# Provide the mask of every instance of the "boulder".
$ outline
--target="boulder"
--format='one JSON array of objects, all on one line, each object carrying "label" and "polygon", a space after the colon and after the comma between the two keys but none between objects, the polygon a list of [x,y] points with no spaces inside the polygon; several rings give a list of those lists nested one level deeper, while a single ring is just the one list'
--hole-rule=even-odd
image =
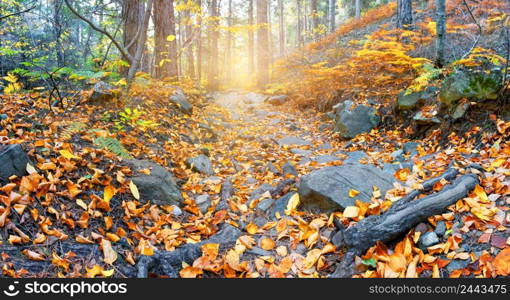
[{"label": "boulder", "polygon": [[208,210],[211,204],[210,198],[208,194],[204,194],[196,197],[195,202],[198,207],[199,207],[202,214],[205,214]]},{"label": "boulder", "polygon": [[191,115],[193,110],[193,105],[189,102],[184,94],[179,92],[176,92],[169,98],[170,102],[178,106],[180,111],[185,114]]},{"label": "boulder", "polygon": [[458,120],[464,117],[470,106],[470,103],[468,102],[464,102],[466,103],[461,103],[457,105],[452,115],[452,119],[454,120]]},{"label": "boulder", "polygon": [[406,93],[408,92],[406,91],[401,92],[398,96],[397,103],[399,110],[410,110],[415,108],[426,100],[434,97],[438,89],[434,87],[429,87],[424,90],[419,92]]},{"label": "boulder", "polygon": [[424,113],[420,111],[418,112],[417,112],[413,118],[413,119],[417,124],[422,125],[432,125],[439,124],[442,122],[435,116],[428,116],[424,114],[422,114]]},{"label": "boulder", "polygon": [[282,165],[282,171],[284,175],[290,175],[297,176],[299,175],[298,172],[295,167],[291,162],[287,161],[286,163]]},{"label": "boulder", "polygon": [[276,95],[278,96],[274,96],[267,98],[266,102],[273,105],[277,106],[282,105],[286,103],[288,99],[288,96],[286,95]]},{"label": "boulder", "polygon": [[339,132],[341,136],[346,139],[352,139],[357,135],[362,133],[369,132],[380,124],[380,118],[377,114],[377,110],[372,107],[364,105],[357,105],[356,107],[352,101],[349,100],[334,106],[336,114],[335,119],[335,131]]},{"label": "boulder", "polygon": [[27,165],[30,161],[28,157],[19,144],[14,144],[6,146],[0,145],[0,183],[4,183],[8,182],[8,178],[14,175],[20,177],[26,175],[27,173],[26,169]]},{"label": "boulder", "polygon": [[267,98],[267,96],[265,95],[252,92],[245,95],[244,96],[243,102],[246,104],[254,104],[256,105],[264,103]]},{"label": "boulder", "polygon": [[311,143],[310,142],[298,137],[292,136],[285,136],[277,141],[280,146],[302,146],[311,145]]},{"label": "boulder", "polygon": [[191,168],[195,171],[210,176],[214,174],[214,172],[211,161],[210,161],[209,157],[208,157],[204,155],[199,155],[199,156],[187,159],[186,162],[187,166]]},{"label": "boulder", "polygon": [[107,82],[100,81],[99,82],[95,84],[93,88],[93,92],[89,99],[89,103],[94,104],[102,104],[106,102],[110,101],[115,98],[117,93],[115,87],[106,83]]},{"label": "boulder", "polygon": [[434,231],[431,231],[427,232],[420,236],[419,243],[420,248],[425,249],[431,246],[438,244],[440,241],[437,235]]},{"label": "boulder", "polygon": [[[393,177],[374,166],[357,164],[345,164],[341,166],[334,166],[322,168],[302,177],[299,188],[299,192],[302,206],[306,209],[318,209],[321,211],[328,212],[345,209],[345,207],[354,205],[357,199],[367,203],[371,200],[374,186],[380,190],[383,198],[387,190],[392,188],[395,181]],[[349,191],[352,189],[361,192],[355,197],[349,197]]]},{"label": "boulder", "polygon": [[345,164],[351,163],[352,164],[359,164],[359,161],[363,159],[368,159],[369,157],[365,152],[361,151],[355,151],[351,152],[343,153],[345,152],[338,152],[341,154],[345,154],[347,157],[344,161]]},{"label": "boulder", "polygon": [[500,68],[495,68],[488,73],[487,73],[482,70],[457,70],[447,77],[443,82],[440,90],[439,97],[441,102],[449,106],[456,104],[459,99],[466,98],[477,101],[493,100],[497,99],[499,90],[501,89],[501,84],[502,72]]},{"label": "boulder", "polygon": [[[128,162],[134,173],[132,180],[135,184],[140,192],[141,200],[149,201],[150,200],[154,203],[160,205],[181,205],[183,201],[183,198],[180,190],[176,183],[174,176],[164,168],[157,164],[146,160],[130,160]],[[151,171],[150,175],[147,175],[138,171],[147,169]]]},{"label": "boulder", "polygon": [[269,212],[269,216],[271,219],[275,218],[275,217],[278,212],[281,217],[285,215],[284,213],[287,208],[288,202],[296,193],[294,192],[289,192],[275,201],[271,208]]}]

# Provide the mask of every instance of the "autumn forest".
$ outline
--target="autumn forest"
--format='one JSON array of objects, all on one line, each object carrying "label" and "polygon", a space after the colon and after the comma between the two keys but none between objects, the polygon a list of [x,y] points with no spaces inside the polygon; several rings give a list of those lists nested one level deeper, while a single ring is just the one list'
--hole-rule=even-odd
[{"label": "autumn forest", "polygon": [[0,0],[0,277],[15,278],[476,278],[502,278],[510,276],[510,0]]}]

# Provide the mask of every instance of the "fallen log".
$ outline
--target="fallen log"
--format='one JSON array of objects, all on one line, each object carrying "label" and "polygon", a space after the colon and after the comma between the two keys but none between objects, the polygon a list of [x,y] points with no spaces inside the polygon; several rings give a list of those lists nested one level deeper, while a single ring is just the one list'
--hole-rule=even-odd
[{"label": "fallen log", "polygon": [[412,228],[419,223],[427,220],[428,217],[445,212],[449,206],[453,205],[457,201],[467,196],[470,191],[479,183],[478,177],[473,174],[463,175],[445,187],[441,191],[416,200],[413,199],[428,189],[432,189],[433,185],[442,178],[453,179],[459,172],[449,170],[441,176],[423,184],[424,189],[418,191],[414,191],[394,204],[389,210],[382,214],[370,216],[363,219],[353,226],[346,229],[342,229],[334,236],[337,247],[344,247],[348,249],[342,262],[337,265],[337,269],[332,275],[332,277],[351,277],[354,273],[354,257],[363,253],[377,242],[388,242],[406,233]]}]

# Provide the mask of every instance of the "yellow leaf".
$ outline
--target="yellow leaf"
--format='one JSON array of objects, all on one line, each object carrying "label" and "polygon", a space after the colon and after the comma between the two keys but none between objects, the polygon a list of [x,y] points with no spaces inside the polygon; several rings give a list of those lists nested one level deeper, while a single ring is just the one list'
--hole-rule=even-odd
[{"label": "yellow leaf", "polygon": [[476,185],[474,191],[474,192],[478,198],[479,198],[482,203],[490,203],[490,201],[487,196],[485,192],[484,188],[479,185]]},{"label": "yellow leaf", "polygon": [[135,199],[138,200],[140,199],[140,196],[139,191],[137,187],[132,180],[131,182],[130,180],[130,185],[129,183],[130,190]]},{"label": "yellow leaf", "polygon": [[88,207],[87,206],[84,201],[80,200],[82,199],[77,199],[79,200],[76,200],[76,204],[82,208],[82,209],[87,210]]},{"label": "yellow leaf", "polygon": [[175,41],[176,37],[175,35],[170,35],[168,36],[167,36],[166,40],[170,42]]},{"label": "yellow leaf", "polygon": [[37,173],[36,169],[29,163],[27,163],[26,168],[27,173],[32,174]]},{"label": "yellow leaf", "polygon": [[286,215],[290,215],[292,211],[296,209],[299,206],[300,202],[299,194],[295,193],[289,200],[287,206],[287,210],[286,208],[285,213]]},{"label": "yellow leaf", "polygon": [[260,242],[260,247],[265,250],[269,251],[275,248],[276,244],[275,243],[272,239],[265,237],[267,238],[263,238]]},{"label": "yellow leaf", "polygon": [[251,223],[246,226],[246,231],[251,234],[252,234],[252,235],[257,233],[258,231],[258,226],[256,224],[252,223]]},{"label": "yellow leaf", "polygon": [[79,157],[74,155],[74,154],[67,150],[60,150],[59,152],[64,158],[69,159],[78,159]]},{"label": "yellow leaf", "polygon": [[104,188],[104,195],[103,200],[108,203],[110,202],[110,201],[116,193],[117,192],[114,186],[109,185]]},{"label": "yellow leaf", "polygon": [[321,250],[319,249],[313,249],[308,252],[306,257],[303,263],[303,267],[305,270],[308,269],[312,268],[319,259],[321,255]]},{"label": "yellow leaf", "polygon": [[360,192],[356,190],[352,189],[350,189],[349,192],[349,197],[350,197],[352,198],[357,196]]},{"label": "yellow leaf", "polygon": [[114,249],[113,249],[110,241],[105,239],[102,239],[101,244],[103,250],[104,258],[104,262],[111,265],[112,264],[117,260],[117,254]]},{"label": "yellow leaf", "polygon": [[355,206],[350,206],[346,207],[343,213],[343,216],[347,218],[353,218],[358,217],[359,213],[359,208]]}]

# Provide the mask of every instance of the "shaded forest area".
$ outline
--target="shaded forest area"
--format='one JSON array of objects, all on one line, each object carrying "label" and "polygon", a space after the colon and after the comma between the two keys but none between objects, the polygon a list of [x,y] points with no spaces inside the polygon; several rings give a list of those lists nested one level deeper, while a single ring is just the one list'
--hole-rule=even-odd
[{"label": "shaded forest area", "polygon": [[419,278],[502,277],[510,275],[510,105],[509,100],[510,0],[157,0],[0,0],[0,263],[3,277],[273,278],[296,277]]}]

